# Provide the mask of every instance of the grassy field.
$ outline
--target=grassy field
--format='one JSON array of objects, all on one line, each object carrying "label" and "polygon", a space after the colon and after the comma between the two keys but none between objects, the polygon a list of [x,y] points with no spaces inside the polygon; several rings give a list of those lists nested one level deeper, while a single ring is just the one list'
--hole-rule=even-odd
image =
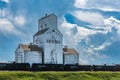
[{"label": "grassy field", "polygon": [[0,80],[120,80],[120,72],[20,72],[22,71],[18,72],[20,71],[16,72],[12,71],[13,72],[8,71],[10,72],[4,71],[0,71]]}]

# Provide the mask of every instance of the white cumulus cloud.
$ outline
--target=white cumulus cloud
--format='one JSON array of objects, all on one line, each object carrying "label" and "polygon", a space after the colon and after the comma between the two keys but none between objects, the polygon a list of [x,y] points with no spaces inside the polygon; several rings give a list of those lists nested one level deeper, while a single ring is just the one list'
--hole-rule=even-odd
[{"label": "white cumulus cloud", "polygon": [[21,15],[17,16],[14,18],[15,24],[20,25],[18,26],[23,26],[26,22],[25,17]]},{"label": "white cumulus cloud", "polygon": [[99,51],[100,50],[104,50],[106,47],[111,45],[113,43],[111,42],[105,42],[103,43],[99,46],[94,48],[94,50]]},{"label": "white cumulus cloud", "polygon": [[78,19],[82,21],[88,22],[89,23],[93,25],[102,25],[103,23],[104,18],[101,14],[87,11],[75,11],[71,14],[74,16]]},{"label": "white cumulus cloud", "polygon": [[117,30],[118,35],[120,35],[120,20],[118,20],[112,16],[106,19],[104,19],[104,23],[106,26],[107,27],[118,29]]},{"label": "white cumulus cloud", "polygon": [[[94,26],[89,26],[91,27],[90,29],[83,26],[79,26],[79,25],[67,22],[65,18],[64,17],[61,21],[60,27],[61,25],[61,30],[64,35],[62,36],[66,38],[64,41],[64,43],[71,47],[77,48],[78,52],[80,52],[81,60],[80,60],[82,64],[85,63],[85,64],[90,62],[89,61],[89,60],[94,61],[96,60],[94,59],[103,59],[108,58],[110,57],[104,54],[99,53],[99,51],[102,51],[107,49],[107,47],[111,46],[113,42],[114,42],[119,39],[120,33],[119,35],[120,31],[120,20],[118,20],[115,18],[111,16],[112,17],[107,18],[103,18],[103,16],[100,22],[103,22],[103,27],[102,25],[98,26],[100,25]],[[94,36],[94,37],[100,34],[104,36],[101,36],[101,38],[105,38],[104,39],[102,43],[100,40],[95,41],[94,39],[96,39],[89,36]],[[113,27],[114,28],[117,29],[114,31]],[[116,36],[118,37],[116,40]],[[82,57],[87,56],[84,58]],[[116,33],[115,31],[116,31],[118,32]],[[92,43],[90,42],[91,40],[92,42]],[[107,34],[112,34],[110,35]],[[100,44],[97,44],[98,43]],[[88,58],[90,59],[87,59]]]},{"label": "white cumulus cloud", "polygon": [[[68,22],[64,19],[62,20],[63,22],[61,24],[61,28],[62,30],[60,31],[64,32],[62,33],[68,36],[69,37],[71,37],[68,39],[74,42],[74,44],[78,44],[76,43],[81,42],[81,40],[87,38],[87,36],[91,35],[96,34],[96,31],[94,30],[89,29],[76,25],[78,24],[73,24]],[[75,29],[76,31],[74,31]],[[75,34],[73,33],[75,32]]]},{"label": "white cumulus cloud", "polygon": [[75,2],[74,6],[79,7],[85,7],[87,3],[87,0],[75,0]]},{"label": "white cumulus cloud", "polygon": [[75,0],[74,6],[77,8],[81,8],[90,9],[99,9],[105,11],[120,11],[120,5],[119,7],[120,0]]},{"label": "white cumulus cloud", "polygon": [[5,34],[10,34],[21,35],[21,33],[14,28],[14,26],[8,19],[4,18],[2,19],[0,19],[0,31]]},{"label": "white cumulus cloud", "polygon": [[6,36],[10,34],[15,35],[19,35],[19,36],[23,35],[21,31],[17,29],[19,26],[23,26],[24,25],[26,21],[24,16],[17,16],[16,14],[15,18],[12,14],[12,13],[9,12],[9,10],[5,9],[1,10],[0,11],[0,32],[6,35]]},{"label": "white cumulus cloud", "polygon": [[[2,33],[8,35],[6,34],[10,35],[9,34],[19,35],[23,35],[21,31],[16,28],[19,28],[17,27],[22,28],[21,26],[25,26],[23,25],[27,22],[26,21],[24,14],[20,14],[20,12],[18,16],[18,14],[14,15],[11,13],[13,12],[11,12],[7,9],[4,9],[0,10],[0,30]],[[9,0],[4,0],[7,2],[8,1],[9,3]]]},{"label": "white cumulus cloud", "polygon": [[10,0],[2,0],[5,1],[7,3],[9,3]]}]

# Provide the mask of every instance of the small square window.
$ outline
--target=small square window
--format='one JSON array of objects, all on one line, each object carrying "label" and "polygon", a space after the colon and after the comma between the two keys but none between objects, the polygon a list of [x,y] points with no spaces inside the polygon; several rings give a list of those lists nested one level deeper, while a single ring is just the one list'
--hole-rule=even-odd
[{"label": "small square window", "polygon": [[45,24],[45,27],[47,27],[47,24]]},{"label": "small square window", "polygon": [[41,25],[41,30],[43,27],[43,25]]}]

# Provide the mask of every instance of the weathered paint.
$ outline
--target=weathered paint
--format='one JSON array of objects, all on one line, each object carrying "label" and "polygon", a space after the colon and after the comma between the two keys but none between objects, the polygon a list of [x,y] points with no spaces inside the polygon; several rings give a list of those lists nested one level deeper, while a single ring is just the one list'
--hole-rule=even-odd
[{"label": "weathered paint", "polygon": [[34,44],[36,44],[40,47],[43,48],[44,56],[44,63],[49,64],[63,64],[63,57],[62,44],[62,40],[63,36],[61,32],[58,30],[57,25],[57,18],[54,14],[50,16],[43,19],[40,19],[38,25],[39,23],[39,30],[43,30],[44,29],[49,28],[44,34],[40,35],[34,36]]},{"label": "weathered paint", "polygon": [[[63,41],[63,37],[62,33],[58,30],[57,25],[57,19],[56,15],[52,14],[47,16],[46,16],[38,20],[38,31],[43,30],[48,28],[48,30],[44,33],[39,35],[33,36],[33,44],[37,45],[44,50],[42,51],[44,52],[40,51],[42,52],[36,51],[24,51],[20,46],[20,44],[18,47],[15,52],[15,61],[18,63],[30,63],[30,64],[34,63],[38,63],[53,64],[63,64],[63,47],[62,49]],[[79,56],[76,54],[69,54],[65,55],[64,53],[64,58],[65,64],[74,64],[79,63]]]},{"label": "weathered paint", "polygon": [[15,62],[18,63],[24,63],[24,50],[23,49],[19,44],[18,47],[15,52]]},{"label": "weathered paint", "polygon": [[25,58],[24,62],[26,63],[30,63],[31,66],[33,63],[42,63],[42,53],[37,51],[27,51],[29,52],[25,52],[25,55],[24,60]]},{"label": "weathered paint", "polygon": [[79,62],[79,55],[77,54],[64,54],[64,64],[78,64]]},{"label": "weathered paint", "polygon": [[15,57],[15,62],[18,63],[31,63],[29,64],[38,63],[42,63],[42,52],[36,51],[24,51],[24,49],[19,45],[17,49],[16,48]]}]

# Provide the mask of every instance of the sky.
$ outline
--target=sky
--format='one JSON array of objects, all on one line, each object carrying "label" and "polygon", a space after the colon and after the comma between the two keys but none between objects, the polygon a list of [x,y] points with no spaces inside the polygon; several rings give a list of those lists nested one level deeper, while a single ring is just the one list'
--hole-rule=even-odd
[{"label": "sky", "polygon": [[58,19],[58,29],[62,32],[63,36],[63,44],[66,45],[71,48],[75,48],[79,53],[79,63],[82,64],[120,64],[120,4],[119,6],[120,0],[0,0],[0,62],[7,61],[14,61],[15,59],[15,51],[18,45],[18,44],[22,43],[24,44],[28,44],[33,41],[33,35],[37,32],[38,28],[38,19],[44,16],[45,16],[46,13],[49,14],[53,13],[57,15]]}]

